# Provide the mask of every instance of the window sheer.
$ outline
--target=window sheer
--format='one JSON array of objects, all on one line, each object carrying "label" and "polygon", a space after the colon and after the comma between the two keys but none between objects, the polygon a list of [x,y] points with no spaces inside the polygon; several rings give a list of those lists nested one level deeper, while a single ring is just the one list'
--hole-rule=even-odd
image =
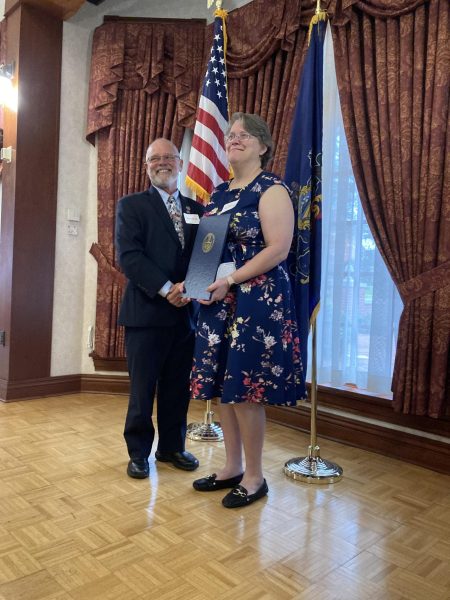
[{"label": "window sheer", "polygon": [[328,28],[324,51],[324,115],[323,138],[323,221],[321,305],[317,325],[317,378],[319,384],[329,384],[335,387],[350,385],[379,394],[390,394],[393,367],[399,319],[402,308],[402,303],[385,265],[377,249],[363,213],[354,179],[344,131],[336,79],[331,33]]}]

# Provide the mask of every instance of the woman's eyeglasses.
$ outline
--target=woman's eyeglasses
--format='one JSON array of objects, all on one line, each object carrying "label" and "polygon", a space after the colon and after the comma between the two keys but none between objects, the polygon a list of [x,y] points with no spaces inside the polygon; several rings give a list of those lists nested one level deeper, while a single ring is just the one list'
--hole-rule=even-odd
[{"label": "woman's eyeglasses", "polygon": [[168,161],[173,161],[179,158],[179,156],[177,155],[165,154],[163,155],[155,155],[150,157],[146,159],[146,162],[151,164],[155,164],[158,162],[163,161],[167,162]]},{"label": "woman's eyeglasses", "polygon": [[230,142],[234,140],[236,140],[240,142],[243,141],[247,141],[252,137],[256,137],[251,134],[247,132],[241,132],[237,134],[232,132],[224,136],[225,142]]}]

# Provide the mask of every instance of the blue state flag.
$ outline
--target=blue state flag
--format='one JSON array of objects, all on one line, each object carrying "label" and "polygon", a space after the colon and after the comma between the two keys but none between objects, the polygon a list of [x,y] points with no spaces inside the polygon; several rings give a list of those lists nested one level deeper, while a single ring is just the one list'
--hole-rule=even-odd
[{"label": "blue state flag", "polygon": [[312,25],[310,42],[301,79],[296,105],[286,167],[285,178],[293,193],[296,222],[293,245],[288,260],[290,277],[295,299],[296,311],[299,331],[301,356],[305,376],[307,367],[307,353],[309,329],[319,311],[321,276],[322,200],[322,181],[321,177],[322,157],[323,103],[323,47],[327,21],[317,15]]}]

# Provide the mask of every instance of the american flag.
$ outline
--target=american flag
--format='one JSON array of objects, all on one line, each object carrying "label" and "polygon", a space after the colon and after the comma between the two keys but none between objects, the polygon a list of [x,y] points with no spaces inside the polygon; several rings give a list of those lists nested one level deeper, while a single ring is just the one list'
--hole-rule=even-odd
[{"label": "american flag", "polygon": [[226,40],[225,19],[228,12],[218,8],[215,12],[214,31],[214,37],[200,99],[186,178],[186,185],[194,191],[205,203],[216,186],[229,179],[228,161],[225,153],[224,134],[228,126],[229,117],[228,112],[227,78],[226,63]]}]

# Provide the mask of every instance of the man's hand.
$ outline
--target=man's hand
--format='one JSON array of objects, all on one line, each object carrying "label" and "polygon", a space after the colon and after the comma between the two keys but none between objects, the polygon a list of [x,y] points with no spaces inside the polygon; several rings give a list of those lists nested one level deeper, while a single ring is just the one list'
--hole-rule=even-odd
[{"label": "man's hand", "polygon": [[180,307],[184,306],[190,302],[190,298],[185,298],[181,296],[184,290],[184,282],[173,284],[168,293],[166,298],[173,306]]}]

